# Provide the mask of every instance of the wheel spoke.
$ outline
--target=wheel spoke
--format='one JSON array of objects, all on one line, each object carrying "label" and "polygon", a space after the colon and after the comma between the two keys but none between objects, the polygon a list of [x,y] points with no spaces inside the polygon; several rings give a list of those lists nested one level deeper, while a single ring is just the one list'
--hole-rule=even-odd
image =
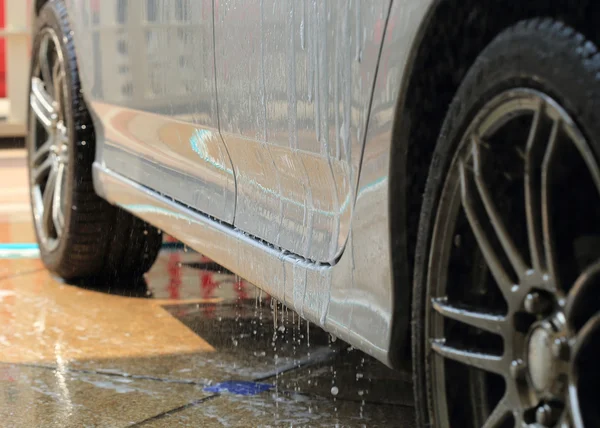
[{"label": "wheel spoke", "polygon": [[600,260],[587,267],[578,277],[568,294],[565,312],[569,326],[573,333],[577,333],[596,312],[598,309],[597,301],[592,297],[600,294]]},{"label": "wheel spoke", "polygon": [[463,207],[470,225],[481,251],[494,278],[506,299],[510,302],[510,293],[515,284],[504,267],[497,253],[485,227],[484,218],[481,217],[486,217],[476,205],[473,195],[472,181],[468,176],[472,174],[466,170],[465,162],[461,162],[460,167],[461,195]]},{"label": "wheel spoke", "polygon": [[542,102],[534,116],[526,147],[525,174],[525,185],[526,215],[529,245],[533,267],[537,270],[541,270],[548,273],[548,261],[546,255],[552,253],[549,243],[549,232],[548,215],[543,213],[548,208],[544,205],[549,201],[545,195],[548,177],[546,169],[550,158],[546,155],[553,152],[560,125],[560,121],[553,121],[546,114],[546,106]]},{"label": "wheel spoke", "polygon": [[61,204],[64,181],[65,170],[65,166],[62,164],[60,164],[57,169],[56,176],[56,183],[54,189],[54,194],[52,204],[52,218],[53,224],[58,236],[61,237],[64,225],[64,217]]},{"label": "wheel spoke", "polygon": [[44,208],[42,223],[48,236],[52,236],[51,232],[55,230],[54,223],[52,215],[53,211],[53,207],[54,195],[56,187],[57,172],[56,168],[51,168],[49,175],[43,195],[43,210]]},{"label": "wheel spoke", "polygon": [[53,161],[51,157],[47,157],[41,164],[36,166],[32,167],[32,181],[36,184],[40,184],[43,179],[49,174],[53,166]]},{"label": "wheel spoke", "polygon": [[455,320],[486,331],[498,334],[502,334],[504,324],[506,320],[503,316],[471,311],[449,305],[446,298],[440,298],[438,299],[432,299],[432,305],[434,310],[445,317]]},{"label": "wheel spoke", "polygon": [[567,411],[561,420],[558,425],[561,428],[584,428],[583,418],[580,412],[579,401],[577,394],[577,388],[571,385],[569,388],[569,394],[568,413],[568,417],[566,416]]},{"label": "wheel spoke", "polygon": [[[511,406],[509,406],[508,400],[504,396],[498,403],[494,409],[488,417],[482,428],[493,428],[500,427],[512,413]],[[519,427],[517,419],[515,420],[515,427]]]},{"label": "wheel spoke", "polygon": [[512,238],[508,232],[504,223],[493,201],[490,193],[483,179],[481,152],[481,141],[475,137],[472,143],[472,152],[474,168],[474,176],[476,185],[490,222],[506,255],[519,278],[523,278],[528,270],[524,261]]},{"label": "wheel spoke", "polygon": [[44,84],[46,88],[50,88],[52,81],[52,76],[50,68],[48,55],[49,53],[49,41],[50,41],[48,37],[44,37],[40,45],[38,56],[38,62],[40,67],[40,71],[42,79],[42,83]]},{"label": "wheel spoke", "polygon": [[38,147],[32,157],[32,164],[35,168],[39,163],[47,158],[50,152],[50,150],[55,140],[50,136],[39,148]]},{"label": "wheel spoke", "polygon": [[39,121],[40,121],[47,131],[51,131],[56,119],[56,111],[53,98],[46,90],[42,81],[35,76],[32,80],[30,103],[32,109]]},{"label": "wheel spoke", "polygon": [[541,194],[542,224],[542,238],[546,268],[553,281],[554,287],[558,288],[558,282],[559,278],[556,266],[556,261],[553,238],[550,231],[551,227],[550,210],[551,209],[550,190],[552,183],[551,169],[555,162],[561,162],[557,157],[558,153],[557,148],[559,141],[558,137],[561,127],[561,123],[558,119],[553,125],[549,139],[548,146],[545,153],[542,165]]},{"label": "wheel spoke", "polygon": [[[571,364],[573,365],[572,372],[577,378],[577,370],[575,370],[576,364],[582,361],[586,362],[594,360],[597,356],[594,354],[597,347],[592,345],[597,345],[597,343],[592,343],[592,339],[600,339],[600,313],[596,313],[583,327],[578,334],[577,340],[573,347],[573,352]],[[583,355],[588,351],[588,355]]]},{"label": "wheel spoke", "polygon": [[68,151],[64,150],[65,145],[68,146],[68,132],[63,122],[59,122],[57,126],[56,140],[56,144],[59,154],[60,159],[62,164],[68,164],[69,160]]},{"label": "wheel spoke", "polygon": [[460,363],[486,371],[502,375],[504,374],[503,358],[499,356],[460,349],[445,344],[445,339],[437,339],[432,341],[431,346],[433,351],[442,357],[456,361]]},{"label": "wheel spoke", "polygon": [[59,107],[62,105],[62,98],[63,90],[62,92],[61,87],[63,80],[63,75],[61,66],[60,61],[56,61],[53,67],[52,73],[53,91],[55,102],[57,106],[57,120],[62,120],[62,108]]}]

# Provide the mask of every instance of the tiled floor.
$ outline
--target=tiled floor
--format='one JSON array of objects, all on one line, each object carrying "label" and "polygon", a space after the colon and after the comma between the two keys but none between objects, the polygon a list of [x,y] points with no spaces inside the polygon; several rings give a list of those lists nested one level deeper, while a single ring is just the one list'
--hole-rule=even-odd
[{"label": "tiled floor", "polygon": [[24,152],[20,150],[0,151],[0,326],[0,426],[14,427],[146,426],[151,427],[191,426],[203,427],[222,426],[250,427],[261,426],[375,426],[414,427],[410,373],[395,372],[304,321],[250,284],[228,273],[205,269],[203,258],[167,238],[159,260],[147,276],[145,284],[112,284],[110,293],[62,283],[47,273],[38,259],[29,217]]}]

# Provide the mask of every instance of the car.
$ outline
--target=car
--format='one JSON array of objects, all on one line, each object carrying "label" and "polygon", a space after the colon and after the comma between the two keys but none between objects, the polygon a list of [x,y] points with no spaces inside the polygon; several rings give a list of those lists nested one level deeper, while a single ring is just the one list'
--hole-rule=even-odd
[{"label": "car", "polygon": [[412,360],[417,421],[421,427],[600,426],[597,397],[600,332],[599,290],[600,280],[600,42],[596,22],[600,9],[596,2],[446,0],[305,1],[301,0],[36,0],[33,9],[35,25],[32,50],[28,147],[32,209],[42,260],[48,269],[65,280],[139,278],[152,266],[166,232],[271,294],[308,320],[394,368]]}]

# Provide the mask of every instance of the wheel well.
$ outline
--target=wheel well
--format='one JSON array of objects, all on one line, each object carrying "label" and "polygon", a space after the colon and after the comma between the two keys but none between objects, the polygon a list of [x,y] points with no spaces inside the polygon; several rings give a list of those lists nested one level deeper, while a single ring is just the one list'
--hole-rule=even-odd
[{"label": "wheel well", "polygon": [[[394,283],[397,288],[412,285],[412,273],[422,199],[435,145],[448,107],[468,70],[478,55],[500,32],[522,20],[537,17],[550,17],[561,21],[575,28],[591,40],[599,41],[600,31],[593,18],[600,16],[600,4],[592,0],[573,2],[569,0],[529,0],[524,2],[499,0],[438,0],[429,14],[412,57],[413,61],[412,69],[404,94],[399,99],[394,128],[394,141],[407,144],[393,144],[391,156],[392,165],[405,167],[390,168],[392,194],[405,195],[405,200],[390,205],[390,226],[393,239],[392,258],[394,269]],[[393,345],[390,354],[395,364],[409,355],[410,323],[400,327],[394,326]],[[399,186],[404,186],[405,190],[400,192]],[[409,305],[403,304],[404,312]]]}]

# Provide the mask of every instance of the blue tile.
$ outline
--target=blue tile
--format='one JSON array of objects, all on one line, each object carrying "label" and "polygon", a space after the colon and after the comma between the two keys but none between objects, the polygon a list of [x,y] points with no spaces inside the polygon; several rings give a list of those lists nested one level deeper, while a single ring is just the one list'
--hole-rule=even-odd
[{"label": "blue tile", "polygon": [[227,393],[246,396],[252,395],[256,395],[269,390],[273,387],[271,384],[260,383],[249,381],[226,381],[204,388],[204,391],[215,393]]}]

